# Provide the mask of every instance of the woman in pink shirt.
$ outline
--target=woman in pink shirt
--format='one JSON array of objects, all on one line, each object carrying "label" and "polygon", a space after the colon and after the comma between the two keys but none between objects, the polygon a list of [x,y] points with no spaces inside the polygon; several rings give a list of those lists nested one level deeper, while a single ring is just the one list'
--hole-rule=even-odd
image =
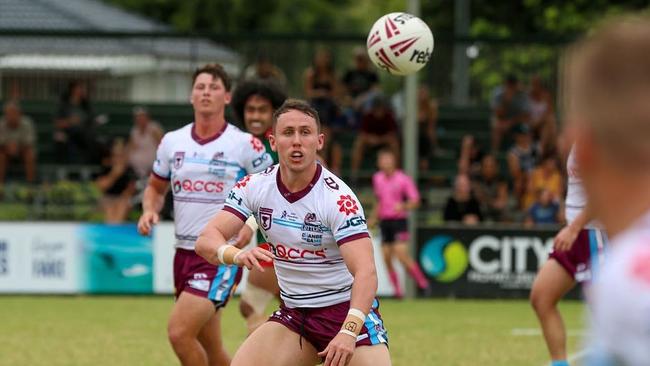
[{"label": "woman in pink shirt", "polygon": [[392,151],[387,149],[382,149],[378,154],[377,163],[379,170],[373,176],[373,188],[377,201],[371,221],[379,220],[382,240],[382,249],[390,280],[394,288],[396,297],[402,297],[403,293],[397,275],[392,264],[395,256],[408,271],[415,281],[420,289],[424,290],[428,289],[429,283],[416,262],[410,257],[408,248],[409,234],[407,221],[408,211],[418,208],[420,198],[417,188],[412,179],[397,167],[396,157]]}]

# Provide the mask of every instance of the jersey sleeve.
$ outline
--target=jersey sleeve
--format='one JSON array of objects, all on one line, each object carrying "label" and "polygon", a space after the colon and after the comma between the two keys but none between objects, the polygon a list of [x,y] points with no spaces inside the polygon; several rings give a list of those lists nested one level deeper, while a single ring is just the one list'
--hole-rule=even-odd
[{"label": "jersey sleeve", "polygon": [[155,160],[153,164],[152,174],[159,178],[163,180],[169,181],[171,177],[170,158],[168,151],[169,151],[169,144],[170,142],[169,135],[165,135],[161,141],[158,147]]},{"label": "jersey sleeve", "polygon": [[406,174],[402,177],[404,177],[404,190],[407,198],[411,201],[419,201],[420,199],[420,195],[418,190],[412,178]]},{"label": "jersey sleeve", "polygon": [[327,213],[328,223],[337,244],[340,246],[348,242],[362,238],[370,238],[368,231],[366,220],[363,209],[356,195],[348,190],[343,190],[329,197],[328,196]]},{"label": "jersey sleeve", "polygon": [[262,171],[273,164],[273,160],[270,154],[266,152],[266,149],[262,141],[253,135],[246,134],[247,142],[243,144],[244,148],[243,155],[244,158],[243,165],[248,174],[255,173]]},{"label": "jersey sleeve", "polygon": [[224,204],[223,210],[231,213],[238,217],[245,222],[252,214],[254,210],[251,203],[250,196],[250,187],[251,175],[247,175],[236,183],[229,193]]}]

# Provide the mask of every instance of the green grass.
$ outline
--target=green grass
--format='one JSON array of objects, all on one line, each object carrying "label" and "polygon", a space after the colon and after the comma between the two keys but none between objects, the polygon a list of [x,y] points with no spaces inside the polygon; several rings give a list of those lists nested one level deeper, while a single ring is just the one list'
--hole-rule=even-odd
[{"label": "green grass", "polygon": [[[40,365],[57,366],[90,365],[94,366],[137,365],[174,365],[178,364],[167,342],[166,335],[166,323],[173,299],[166,297],[116,297],[0,296],[0,365]],[[399,301],[384,299],[380,309],[389,333],[393,364],[397,366],[438,365],[450,366],[473,365],[542,365],[548,357],[541,335],[512,335],[513,328],[537,328],[537,321],[526,301],[409,300]],[[245,327],[235,299],[224,312],[223,330],[227,349],[233,353],[245,337]],[[563,302],[561,307],[568,329],[579,330],[583,328],[584,306],[578,302]],[[579,351],[580,337],[569,337],[569,353]]]}]

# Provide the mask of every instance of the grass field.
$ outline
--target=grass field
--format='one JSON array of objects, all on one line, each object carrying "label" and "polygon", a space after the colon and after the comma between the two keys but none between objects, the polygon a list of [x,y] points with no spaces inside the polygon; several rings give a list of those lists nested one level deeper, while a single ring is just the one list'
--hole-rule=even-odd
[{"label": "grass field", "polygon": [[[166,339],[166,320],[172,304],[171,297],[72,297],[0,296],[0,365],[25,366],[37,365],[60,366],[87,365],[95,366],[136,365],[178,365]],[[402,366],[432,365],[465,366],[543,365],[547,358],[545,346],[537,330],[537,321],[526,301],[411,300],[399,301],[386,299],[381,302],[381,309],[389,334],[393,365]],[[569,353],[579,352],[580,342],[579,334],[583,327],[584,307],[581,302],[565,302],[560,305],[569,331]],[[235,300],[227,308],[224,315],[225,342],[229,351],[234,352],[245,336],[245,327]]]}]

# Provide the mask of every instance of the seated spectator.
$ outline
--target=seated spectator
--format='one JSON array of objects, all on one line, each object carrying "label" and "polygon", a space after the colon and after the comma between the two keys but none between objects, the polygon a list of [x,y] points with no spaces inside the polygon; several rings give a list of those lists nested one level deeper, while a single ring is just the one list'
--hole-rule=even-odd
[{"label": "seated spectator", "polygon": [[95,180],[95,184],[103,194],[101,205],[106,223],[115,224],[124,222],[128,215],[131,206],[130,200],[135,191],[135,174],[128,164],[128,158],[125,144],[122,138],[117,138],[113,142],[102,160],[102,170],[99,175]]},{"label": "seated spectator", "polygon": [[18,160],[22,160],[26,181],[30,183],[34,183],[36,166],[35,142],[36,139],[33,122],[29,117],[22,115],[20,107],[18,103],[14,101],[9,101],[4,104],[3,109],[3,114],[0,118],[0,187],[3,183],[6,176],[6,171],[9,163]]},{"label": "seated spectator", "polygon": [[134,171],[138,179],[149,178],[156,155],[156,151],[164,133],[162,128],[158,122],[152,120],[147,109],[140,107],[136,107],[133,112],[134,124],[131,130],[128,145],[128,152],[129,164]]},{"label": "seated spectator", "polygon": [[479,202],[474,196],[471,190],[470,180],[466,174],[460,174],[455,178],[454,191],[447,201],[444,210],[443,218],[445,222],[461,222],[467,225],[473,225],[479,223],[483,218]]},{"label": "seated spectator", "polygon": [[553,98],[550,92],[543,84],[540,77],[536,75],[531,78],[530,90],[528,94],[529,98],[530,112],[530,125],[535,139],[539,141],[543,152],[544,151],[555,149],[556,145],[557,130]]},{"label": "seated spectator", "polygon": [[513,191],[518,201],[520,208],[524,208],[523,201],[524,196],[529,180],[531,174],[536,165],[540,153],[538,145],[533,142],[529,126],[525,124],[520,124],[514,127],[515,134],[514,138],[515,142],[508,152],[507,159],[510,175],[513,185]]},{"label": "seated spectator", "polygon": [[472,135],[465,135],[462,140],[460,154],[459,153],[458,170],[459,174],[467,174],[472,180],[480,176],[482,167],[482,161],[484,154],[483,150]]},{"label": "seated spectator", "polygon": [[497,222],[503,222],[507,220],[507,208],[509,196],[507,181],[499,175],[499,168],[496,158],[492,155],[487,154],[482,158],[480,175],[472,180],[472,188],[481,206],[481,210],[484,214],[486,220]]},{"label": "seated spectator", "polygon": [[564,185],[562,175],[558,166],[558,158],[554,151],[550,151],[543,154],[540,163],[532,172],[528,184],[523,205],[524,210],[528,209],[534,202],[537,198],[538,192],[542,189],[548,190],[551,195],[551,199],[554,201],[560,202],[562,198]]},{"label": "seated spectator", "polygon": [[86,83],[79,81],[69,83],[61,98],[61,102],[57,111],[54,123],[55,129],[53,137],[55,143],[59,161],[64,162],[89,163],[93,164],[98,163],[101,158],[101,151],[95,132],[95,125],[104,121],[101,119],[96,119],[90,103]]},{"label": "seated spectator", "polygon": [[278,67],[272,63],[268,55],[261,53],[259,54],[255,62],[247,67],[244,72],[244,80],[258,80],[272,82],[282,89],[286,89],[287,83],[287,79],[283,71]]},{"label": "seated spectator", "polygon": [[495,89],[493,93],[490,105],[492,110],[492,151],[495,152],[499,151],[504,136],[515,126],[521,124],[530,122],[530,109],[528,96],[521,88],[518,80],[515,76],[511,75],[506,78],[503,84]]},{"label": "seated spectator", "polygon": [[429,166],[429,159],[438,153],[439,149],[436,132],[436,128],[438,116],[438,107],[437,100],[431,97],[428,86],[420,85],[418,92],[417,103],[418,143],[419,166],[421,170],[427,170]]},{"label": "seated spectator", "polygon": [[353,179],[357,178],[365,150],[369,146],[374,147],[385,146],[392,151],[397,160],[399,160],[399,150],[398,129],[390,105],[389,101],[382,96],[378,96],[373,100],[371,109],[362,117],[361,126],[353,146],[351,161],[351,172]]},{"label": "seated spectator", "polygon": [[525,221],[525,226],[530,227],[534,225],[547,224],[558,224],[560,221],[560,206],[558,202],[552,198],[553,195],[551,191],[547,189],[540,189],[537,193],[536,201],[531,205],[527,212],[527,215]]}]

